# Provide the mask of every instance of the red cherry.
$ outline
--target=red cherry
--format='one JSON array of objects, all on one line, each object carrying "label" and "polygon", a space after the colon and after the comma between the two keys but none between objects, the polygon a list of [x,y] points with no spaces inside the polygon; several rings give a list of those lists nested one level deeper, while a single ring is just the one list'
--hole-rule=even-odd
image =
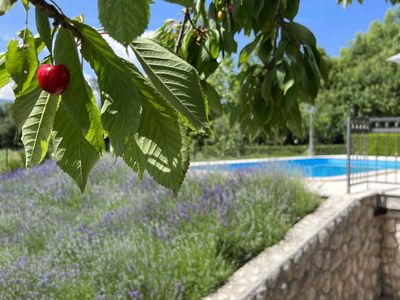
[{"label": "red cherry", "polygon": [[232,14],[232,10],[233,8],[231,3],[229,3],[227,7],[229,13]]},{"label": "red cherry", "polygon": [[38,67],[37,73],[37,77],[40,87],[47,92],[52,95],[60,95],[65,91],[68,86],[70,80],[70,76],[68,68],[64,65],[60,64],[54,66],[50,64],[45,64]]}]

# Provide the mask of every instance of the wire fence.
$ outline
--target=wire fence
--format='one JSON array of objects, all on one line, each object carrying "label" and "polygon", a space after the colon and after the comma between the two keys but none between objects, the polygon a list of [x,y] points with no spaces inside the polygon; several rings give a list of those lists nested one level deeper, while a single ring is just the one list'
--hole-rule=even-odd
[{"label": "wire fence", "polygon": [[350,112],[347,122],[347,133],[346,148],[347,156],[347,192],[351,193],[351,187],[356,185],[363,184],[376,183],[385,184],[400,184],[400,179],[399,172],[400,164],[398,155],[400,144],[400,117],[364,118],[353,118]]}]

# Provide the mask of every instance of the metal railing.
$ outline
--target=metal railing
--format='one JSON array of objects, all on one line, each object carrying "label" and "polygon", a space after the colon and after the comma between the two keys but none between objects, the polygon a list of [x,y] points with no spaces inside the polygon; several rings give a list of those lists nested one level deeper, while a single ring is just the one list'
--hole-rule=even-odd
[{"label": "metal railing", "polygon": [[347,154],[347,192],[350,193],[352,186],[362,184],[374,183],[387,184],[399,184],[400,180],[398,164],[400,165],[398,154],[400,145],[400,117],[364,118],[353,118],[350,112],[347,122],[347,138],[346,142]]}]

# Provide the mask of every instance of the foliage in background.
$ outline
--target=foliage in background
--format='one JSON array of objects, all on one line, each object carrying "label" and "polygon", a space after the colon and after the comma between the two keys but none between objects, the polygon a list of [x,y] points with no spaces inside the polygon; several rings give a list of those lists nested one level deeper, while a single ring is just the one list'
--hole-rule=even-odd
[{"label": "foliage in background", "polygon": [[359,33],[347,48],[342,49],[339,58],[330,60],[332,65],[330,79],[320,92],[316,100],[315,131],[316,138],[319,143],[344,143],[345,121],[350,107],[354,108],[355,116],[400,116],[400,69],[398,65],[387,61],[387,58],[400,52],[400,8],[396,9],[388,11],[383,22],[376,21],[370,27],[367,33]]},{"label": "foliage in background", "polygon": [[0,174],[3,173],[12,171],[23,167],[24,165],[25,160],[24,153],[23,151],[19,150],[0,149]]},{"label": "foliage in background", "polygon": [[[193,159],[197,161],[229,159],[236,159],[240,158],[244,159],[249,158],[280,157],[291,156],[301,156],[308,155],[308,145],[263,145],[251,144],[245,145],[240,149],[240,153],[238,153],[237,149],[227,150],[223,152],[218,144],[213,145],[207,145],[202,147],[201,150],[193,154]],[[336,144],[332,145],[314,145],[314,151],[315,155],[325,155],[346,154],[346,146],[343,144]]]},{"label": "foliage in background", "polygon": [[305,190],[302,183],[294,177],[288,177],[277,169],[272,172],[246,172],[226,174],[216,173],[189,173],[178,196],[157,184],[146,175],[141,183],[120,160],[102,159],[92,172],[86,192],[82,194],[69,178],[57,169],[53,161],[49,161],[28,171],[20,170],[0,176],[0,295],[7,295],[7,299],[28,299],[48,298],[61,299],[199,299],[217,288],[239,267],[266,247],[280,241],[290,227],[319,204],[319,199]]},{"label": "foliage in background", "polygon": [[19,140],[20,136],[18,135],[16,125],[14,120],[12,117],[12,103],[6,103],[0,106],[0,148],[11,148],[13,149],[21,147],[21,144]]}]

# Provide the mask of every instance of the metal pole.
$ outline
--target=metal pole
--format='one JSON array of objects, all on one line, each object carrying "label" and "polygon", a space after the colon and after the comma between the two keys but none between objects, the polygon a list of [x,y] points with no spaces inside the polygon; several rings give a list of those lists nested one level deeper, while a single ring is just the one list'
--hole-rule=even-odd
[{"label": "metal pole", "polygon": [[350,108],[347,120],[346,128],[347,130],[346,148],[347,160],[347,193],[350,193],[350,185],[351,165],[351,110]]}]

